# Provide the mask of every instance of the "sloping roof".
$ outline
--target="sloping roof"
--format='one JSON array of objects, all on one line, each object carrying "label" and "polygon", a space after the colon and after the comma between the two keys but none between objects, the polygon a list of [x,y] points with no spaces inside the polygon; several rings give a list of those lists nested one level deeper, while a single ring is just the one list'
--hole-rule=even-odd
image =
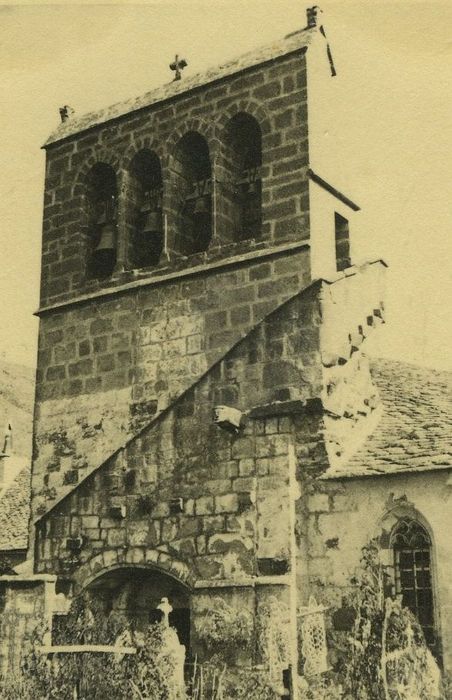
[{"label": "sloping roof", "polygon": [[28,545],[28,524],[30,512],[30,500],[31,494],[30,475],[31,471],[29,463],[27,466],[23,467],[11,484],[0,494],[0,551],[8,551],[20,549],[26,549]]},{"label": "sloping roof", "polygon": [[395,361],[378,359],[373,361],[371,368],[374,380],[379,389],[383,406],[383,414],[379,424],[360,450],[343,466],[325,472],[324,478],[335,478],[400,473],[452,468],[452,372],[430,369]]},{"label": "sloping roof", "polygon": [[227,77],[252,67],[275,59],[296,51],[307,48],[318,29],[312,28],[298,31],[288,35],[282,39],[254,50],[224,64],[195,75],[190,78],[173,81],[150,91],[139,97],[120,102],[107,108],[81,116],[77,118],[71,117],[62,123],[49,137],[44,146],[57,142],[70,136],[119,117],[169,99],[173,97]]}]

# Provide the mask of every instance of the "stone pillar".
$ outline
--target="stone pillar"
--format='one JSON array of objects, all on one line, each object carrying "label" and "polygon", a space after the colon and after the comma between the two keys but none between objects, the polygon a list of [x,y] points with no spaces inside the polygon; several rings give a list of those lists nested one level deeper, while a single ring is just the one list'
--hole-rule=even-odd
[{"label": "stone pillar", "polygon": [[129,240],[131,233],[131,210],[134,204],[134,201],[131,184],[132,185],[130,173],[124,169],[118,172],[118,202],[119,204],[117,216],[117,251],[115,273],[123,272],[127,266],[129,254]]}]

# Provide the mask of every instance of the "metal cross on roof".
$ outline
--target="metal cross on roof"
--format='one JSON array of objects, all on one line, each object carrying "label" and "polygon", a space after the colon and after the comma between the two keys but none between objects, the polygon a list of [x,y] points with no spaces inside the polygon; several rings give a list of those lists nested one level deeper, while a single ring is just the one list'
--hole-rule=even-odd
[{"label": "metal cross on roof", "polygon": [[169,65],[169,66],[172,71],[175,71],[175,75],[174,80],[180,80],[182,76],[181,71],[184,68],[188,65],[186,60],[182,58],[183,59],[179,59],[178,55],[176,53],[175,59],[176,60]]}]

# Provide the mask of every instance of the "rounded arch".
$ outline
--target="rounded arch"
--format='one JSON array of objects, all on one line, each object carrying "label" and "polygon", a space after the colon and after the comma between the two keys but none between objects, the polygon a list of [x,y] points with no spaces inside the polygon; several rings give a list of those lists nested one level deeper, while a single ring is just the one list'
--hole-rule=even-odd
[{"label": "rounded arch", "polygon": [[166,140],[166,152],[170,157],[173,155],[177,145],[185,135],[191,132],[195,132],[205,139],[208,145],[210,153],[214,150],[215,141],[213,124],[207,122],[200,118],[189,118],[175,128]]},{"label": "rounded arch", "polygon": [[241,101],[231,106],[222,112],[216,123],[216,130],[219,140],[222,141],[224,137],[224,131],[231,119],[233,119],[236,115],[241,113],[246,114],[254,118],[259,125],[262,135],[265,136],[271,132],[271,122],[268,114],[265,108],[257,102],[251,100],[249,101]]},{"label": "rounded arch", "polygon": [[207,140],[203,134],[196,130],[190,130],[185,132],[177,142],[173,150],[174,158],[192,171],[185,175],[193,175],[194,178],[201,179],[211,175],[211,162],[209,145]]},{"label": "rounded arch", "polygon": [[133,547],[128,548],[109,549],[93,557],[81,567],[85,571],[78,571],[73,593],[75,599],[84,598],[90,607],[95,603],[96,610],[107,619],[112,614],[128,620],[129,626],[136,631],[146,632],[149,624],[161,620],[163,613],[161,605],[165,600],[170,624],[176,629],[180,641],[188,651],[190,644],[191,587],[188,582],[189,573],[185,565],[156,550]]},{"label": "rounded arch", "polygon": [[241,168],[258,167],[262,164],[262,132],[258,120],[247,112],[239,111],[226,123],[223,132],[224,141],[231,147],[236,150],[241,160],[240,164]]},{"label": "rounded arch", "polygon": [[141,151],[148,151],[156,155],[160,162],[162,170],[164,169],[165,154],[165,150],[162,145],[162,142],[150,135],[146,135],[135,139],[134,143],[127,148],[121,160],[121,164],[124,169],[130,170],[132,166],[132,162]]},{"label": "rounded arch", "polygon": [[77,594],[90,585],[98,578],[111,571],[128,567],[151,570],[157,570],[173,579],[190,590],[194,587],[195,576],[186,563],[156,549],[150,549],[143,547],[117,547],[104,549],[102,553],[95,554],[77,568],[74,578],[74,587]]},{"label": "rounded arch", "polygon": [[105,148],[96,149],[95,154],[88,156],[79,167],[74,178],[76,184],[87,186],[90,172],[97,164],[102,164],[110,166],[115,172],[117,177],[121,167],[121,160],[119,155],[112,150]]}]

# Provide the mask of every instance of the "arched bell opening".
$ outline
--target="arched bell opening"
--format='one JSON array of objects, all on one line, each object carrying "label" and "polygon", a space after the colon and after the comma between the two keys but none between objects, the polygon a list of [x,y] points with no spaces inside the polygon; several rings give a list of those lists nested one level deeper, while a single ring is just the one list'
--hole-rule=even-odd
[{"label": "arched bell opening", "polygon": [[177,251],[185,256],[205,251],[208,247],[212,236],[212,194],[211,165],[208,145],[205,139],[197,132],[189,132],[181,138],[176,148],[173,166],[177,201],[175,246]]},{"label": "arched bell opening", "polygon": [[107,617],[112,613],[119,617],[125,618],[133,631],[144,632],[149,624],[162,620],[161,600],[166,598],[172,610],[169,614],[169,623],[177,632],[180,643],[184,645],[188,656],[190,641],[190,596],[188,588],[175,579],[158,570],[134,567],[124,567],[107,572],[92,582],[85,591],[97,609],[101,609]]},{"label": "arched bell opening", "polygon": [[238,241],[259,238],[261,233],[262,221],[262,187],[261,176],[262,154],[262,136],[260,127],[255,118],[245,113],[239,113],[230,120],[226,127],[224,144],[225,158],[225,166],[229,174],[230,187],[227,188],[224,206],[226,219],[232,230],[232,239]]},{"label": "arched bell opening", "polygon": [[87,179],[87,196],[89,211],[88,255],[87,266],[87,276],[91,278],[104,278],[111,275],[116,264],[117,246],[117,190],[116,175],[112,167],[104,163],[97,163],[90,172]]},{"label": "arched bell opening", "polygon": [[136,154],[132,162],[130,172],[130,190],[129,195],[132,200],[132,218],[131,263],[133,267],[140,268],[158,265],[164,245],[164,233],[162,207],[163,186],[160,160],[156,154],[150,151],[144,150]]}]

